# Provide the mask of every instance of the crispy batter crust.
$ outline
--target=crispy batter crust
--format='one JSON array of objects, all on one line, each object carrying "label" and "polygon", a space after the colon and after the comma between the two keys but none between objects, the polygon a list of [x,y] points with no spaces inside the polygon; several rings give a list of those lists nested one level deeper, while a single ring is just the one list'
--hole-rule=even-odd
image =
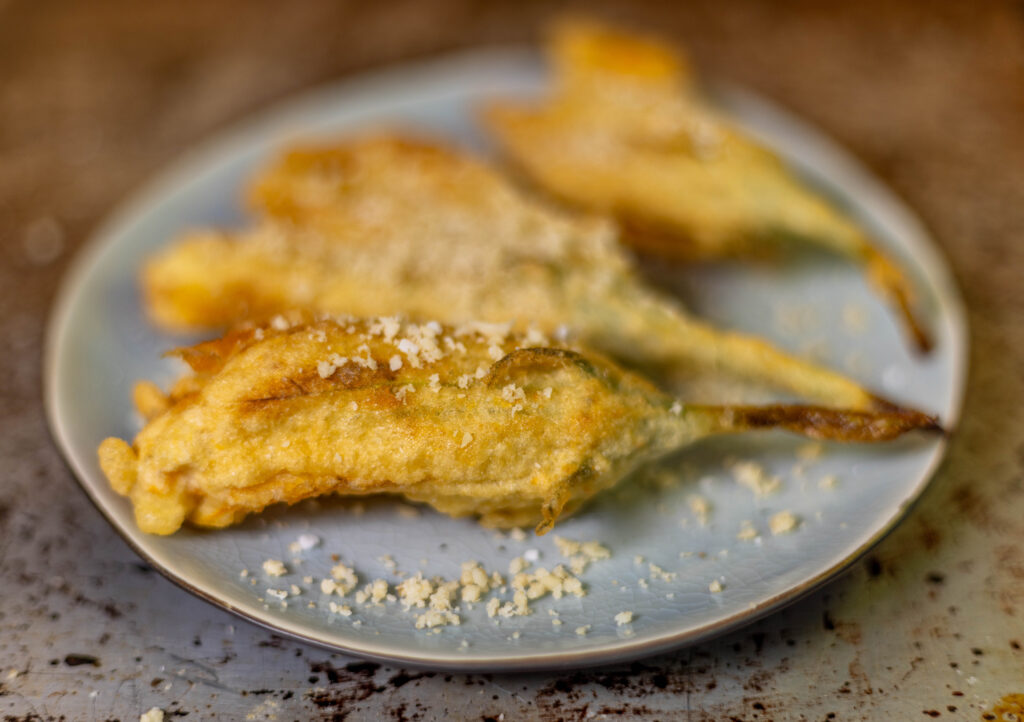
[{"label": "crispy batter crust", "polygon": [[427,327],[404,324],[389,338],[386,323],[320,321],[280,330],[260,326],[179,352],[199,373],[196,389],[153,418],[130,446],[118,439],[107,439],[99,449],[100,463],[115,490],[132,498],[140,528],[150,533],[171,534],[186,520],[202,526],[224,527],[275,502],[291,503],[324,493],[356,494],[399,493],[453,515],[477,514],[489,525],[551,524],[562,513],[614,482],[634,466],[680,441],[678,428],[663,424],[668,401],[637,376],[627,375],[599,357],[562,348],[528,348],[526,339],[488,326],[433,331]]},{"label": "crispy batter crust", "polygon": [[139,395],[143,408],[156,408],[132,445],[110,437],[99,448],[99,462],[115,491],[132,499],[139,528],[148,533],[171,534],[185,522],[222,528],[274,503],[290,503],[326,493],[353,495],[396,493],[454,516],[475,515],[494,527],[537,524],[539,533],[644,462],[708,434],[779,427],[818,438],[858,441],[886,440],[914,429],[938,428],[934,419],[910,412],[867,413],[810,407],[682,407],[637,376],[621,369],[599,355],[508,332],[507,326],[475,323],[455,328],[385,320],[324,319],[309,321],[298,315],[296,325],[284,317],[262,326],[250,325],[220,339],[177,351],[195,372],[154,405],[149,390]]},{"label": "crispy batter crust", "polygon": [[765,255],[766,250],[790,239],[824,246],[862,264],[871,280],[904,321],[918,347],[926,351],[932,343],[914,312],[914,288],[906,273],[873,244],[861,228],[801,182],[776,156],[740,131],[703,99],[691,77],[685,57],[657,41],[581,19],[555,24],[547,49],[556,70],[554,95],[541,105],[499,102],[484,110],[484,121],[512,159],[538,186],[580,207],[614,214],[630,230],[625,239],[644,252],[675,260],[709,257]]},{"label": "crispy batter crust", "polygon": [[266,218],[255,230],[237,234],[204,231],[188,236],[151,259],[142,275],[149,313],[164,326],[175,328],[223,326],[244,317],[266,315],[296,307],[369,316],[398,312],[457,323],[472,319],[530,322],[549,333],[566,326],[592,346],[608,354],[639,364],[686,364],[772,384],[818,403],[851,408],[873,408],[876,399],[846,377],[782,352],[757,338],[721,331],[692,318],[670,300],[644,285],[617,244],[615,228],[603,220],[564,214],[517,191],[493,169],[465,155],[432,144],[385,136],[365,138],[325,147],[290,151],[254,179],[249,200]]}]

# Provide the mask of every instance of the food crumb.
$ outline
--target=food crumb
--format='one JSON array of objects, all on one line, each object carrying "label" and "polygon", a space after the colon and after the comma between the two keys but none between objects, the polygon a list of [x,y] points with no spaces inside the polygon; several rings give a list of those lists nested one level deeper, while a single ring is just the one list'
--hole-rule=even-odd
[{"label": "food crumb", "polygon": [[737,461],[732,464],[733,476],[738,483],[750,489],[758,496],[766,496],[779,490],[782,481],[776,476],[769,475],[762,466],[754,462]]},{"label": "food crumb", "polygon": [[432,594],[434,593],[434,586],[433,582],[423,577],[422,572],[417,572],[416,576],[409,578],[398,584],[396,588],[399,594],[399,598],[404,608],[407,610],[414,606],[421,608],[425,607]]},{"label": "food crumb", "polygon": [[838,478],[834,475],[827,475],[819,481],[818,486],[823,489],[835,489],[838,485]]},{"label": "food crumb", "polygon": [[632,623],[635,614],[631,611],[623,611],[615,615],[614,620],[618,626],[623,626]]},{"label": "food crumb", "polygon": [[375,605],[381,604],[388,597],[388,584],[386,580],[379,578],[369,583],[356,593],[355,599],[358,604],[364,604],[368,602]]},{"label": "food crumb", "polygon": [[678,574],[674,572],[668,572],[657,565],[653,563],[649,563],[648,567],[653,579],[657,579],[666,582],[671,582],[675,580]]},{"label": "food crumb", "polygon": [[320,538],[312,534],[302,534],[293,542],[289,546],[289,551],[295,555],[301,551],[307,551],[317,547],[320,543]]},{"label": "food crumb", "polygon": [[709,501],[704,497],[700,495],[690,495],[687,500],[689,507],[697,519],[698,523],[702,526],[707,526],[710,516],[712,507]]},{"label": "food crumb", "polygon": [[[338,563],[331,568],[331,576],[335,586],[332,590],[343,596],[349,593],[358,583],[358,577],[353,569],[342,563]],[[325,590],[323,581],[321,584],[321,591]],[[325,582],[332,580],[324,580]]]},{"label": "food crumb", "polygon": [[157,707],[152,707],[140,716],[139,722],[163,722],[165,716],[163,710]]},{"label": "food crumb", "polygon": [[280,560],[268,559],[262,563],[262,568],[265,574],[272,577],[279,577],[287,574],[287,568]]},{"label": "food crumb", "polygon": [[591,625],[583,625],[575,629],[575,634],[579,636],[586,636],[589,632],[591,628]]},{"label": "food crumb", "polygon": [[779,535],[791,532],[798,526],[800,522],[799,518],[790,511],[786,510],[772,516],[769,521],[769,525],[772,535]]},{"label": "food crumb", "polygon": [[709,585],[709,591],[712,593],[720,593],[724,588],[723,584],[719,580],[715,579]]},{"label": "food crumb", "polygon": [[332,601],[328,605],[331,613],[339,614],[344,617],[348,617],[352,615],[352,610],[350,606],[346,605],[340,605]]},{"label": "food crumb", "polygon": [[500,605],[500,601],[496,598],[491,598],[488,602],[486,606],[486,610],[488,617],[494,618],[498,613]]},{"label": "food crumb", "polygon": [[432,628],[452,625],[457,626],[461,624],[461,618],[453,612],[431,609],[417,616],[415,624],[416,629]]}]

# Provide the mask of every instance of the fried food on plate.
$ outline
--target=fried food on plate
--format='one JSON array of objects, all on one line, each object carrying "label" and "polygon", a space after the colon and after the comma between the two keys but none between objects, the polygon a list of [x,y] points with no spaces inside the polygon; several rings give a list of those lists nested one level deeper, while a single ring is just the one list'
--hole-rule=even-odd
[{"label": "fried food on plate", "polygon": [[251,203],[267,218],[247,232],[200,231],[188,235],[150,259],[143,272],[144,293],[151,317],[166,328],[223,327],[244,318],[263,317],[292,307],[369,316],[399,313],[457,323],[472,319],[531,322],[547,333],[566,327],[589,345],[618,358],[648,365],[692,364],[775,385],[821,405],[865,409],[889,406],[848,378],[813,363],[793,357],[756,338],[720,330],[691,317],[673,301],[644,284],[619,245],[615,226],[604,220],[564,213],[518,191],[489,165],[435,144],[384,136],[289,152],[255,179],[250,192]]},{"label": "fried food on plate", "polygon": [[116,437],[105,440],[99,448],[100,464],[115,491],[131,498],[140,530],[170,535],[186,521],[206,527],[224,527],[275,502],[290,503],[328,493],[355,495],[395,492],[454,516],[478,515],[485,524],[503,527],[537,523],[539,533],[599,491],[610,486],[641,463],[710,434],[779,427],[819,438],[864,441],[888,440],[910,430],[938,428],[934,419],[914,412],[871,413],[807,407],[686,407],[593,352],[552,344],[540,335],[509,334],[508,325],[471,323],[455,328],[384,318],[365,321],[340,318],[293,322],[279,315],[269,325],[245,327],[220,339],[177,352],[197,372],[193,386],[179,385],[176,397],[152,417],[131,446]]},{"label": "fried food on plate", "polygon": [[510,157],[537,184],[553,194],[585,208],[614,214],[630,230],[625,239],[643,251],[674,260],[708,257],[762,255],[766,249],[792,239],[827,248],[859,263],[882,296],[896,309],[920,351],[930,349],[932,342],[914,311],[915,293],[908,275],[849,218],[795,176],[777,156],[747,135],[707,102],[698,89],[684,56],[656,40],[625,33],[587,20],[573,20],[554,25],[548,50],[555,72],[555,91],[541,103],[503,101],[492,104],[484,112],[485,123]]}]

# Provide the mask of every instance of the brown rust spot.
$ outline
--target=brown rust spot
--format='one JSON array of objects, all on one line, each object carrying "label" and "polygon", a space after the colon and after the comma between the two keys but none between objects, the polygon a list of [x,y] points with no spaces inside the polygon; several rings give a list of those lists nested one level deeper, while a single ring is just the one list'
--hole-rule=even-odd
[{"label": "brown rust spot", "polygon": [[942,536],[939,530],[929,522],[922,515],[917,518],[919,530],[920,529],[918,538],[926,551],[933,551],[938,548],[942,540]]},{"label": "brown rust spot", "polygon": [[994,532],[1004,534],[1010,531],[1009,525],[1003,520],[997,517],[987,501],[976,489],[977,483],[972,480],[953,489],[950,500],[958,515],[964,518],[974,526],[984,531]]},{"label": "brown rust spot", "polygon": [[838,637],[849,644],[856,645],[860,644],[862,637],[862,633],[860,625],[855,622],[837,622],[835,625],[835,632]]},{"label": "brown rust spot", "polygon": [[995,554],[999,564],[998,568],[1003,572],[1016,580],[1024,580],[1024,554],[1018,546],[1008,544],[995,547]]}]

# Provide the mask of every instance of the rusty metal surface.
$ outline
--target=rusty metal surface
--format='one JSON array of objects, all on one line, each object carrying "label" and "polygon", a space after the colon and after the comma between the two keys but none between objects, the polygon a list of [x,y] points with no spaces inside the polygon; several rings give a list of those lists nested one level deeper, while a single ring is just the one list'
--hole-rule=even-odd
[{"label": "rusty metal surface", "polygon": [[67,261],[101,217],[131,188],[203,136],[286,94],[373,65],[461,46],[531,38],[547,4],[401,3],[376,6],[316,1],[282,12],[277,3],[0,2],[0,333],[7,343],[0,370],[0,719],[136,719],[151,706],[191,719],[483,719],[504,714],[506,719],[976,719],[1012,710],[1012,694],[1024,692],[1024,347],[1022,274],[1024,262],[1024,13],[1018,3],[982,3],[940,9],[912,2],[846,4],[688,3],[685,10],[656,3],[611,7],[610,14],[660,28],[690,44],[700,66],[774,96],[836,137],[892,185],[927,220],[959,275],[972,317],[972,370],[963,422],[943,470],[905,523],[852,571],[804,601],[733,635],[672,655],[612,669],[523,676],[433,674],[361,663],[280,638],[216,610],[162,579],[134,556],[78,490],[48,438],[39,397],[41,337],[48,306]]}]

